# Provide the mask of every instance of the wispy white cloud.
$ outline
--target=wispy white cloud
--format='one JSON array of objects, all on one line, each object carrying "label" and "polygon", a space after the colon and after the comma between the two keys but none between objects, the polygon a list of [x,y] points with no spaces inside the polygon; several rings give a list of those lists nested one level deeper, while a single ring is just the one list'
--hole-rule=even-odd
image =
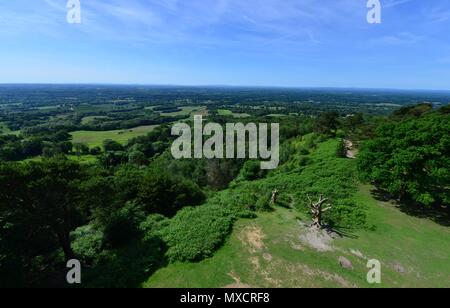
[{"label": "wispy white cloud", "polygon": [[394,45],[409,45],[416,44],[424,40],[426,38],[425,37],[408,32],[402,32],[397,34],[387,35],[367,40],[369,44]]},{"label": "wispy white cloud", "polygon": [[[366,38],[363,31],[371,33],[364,19],[367,12],[366,0],[341,0],[337,1],[323,0],[144,0],[81,0],[82,8],[82,25],[70,26],[66,23],[66,0],[35,0],[31,5],[29,0],[15,0],[15,5],[0,3],[0,21],[5,26],[0,28],[0,34],[9,35],[36,33],[53,37],[69,36],[75,33],[90,38],[140,44],[189,44],[198,48],[245,47],[257,49],[280,45],[298,48],[321,45],[340,39],[356,43],[396,45],[413,44],[423,41],[425,35],[415,29],[409,29],[404,26],[377,32],[377,37]],[[442,1],[438,0],[432,4],[426,5],[427,9],[424,13],[423,20],[438,23],[450,20],[450,11],[442,8]],[[402,5],[411,5],[420,0],[386,0],[382,2],[384,8],[397,12]],[[393,20],[383,19],[385,23],[393,24]],[[401,24],[401,20],[395,19],[396,23]],[[411,23],[408,27],[417,27]],[[398,18],[408,14],[404,13]]]},{"label": "wispy white cloud", "polygon": [[[82,1],[82,11],[83,23],[80,27],[86,34],[99,35],[105,38],[126,38],[130,40],[160,42],[179,42],[188,41],[202,45],[208,45],[222,43],[228,44],[254,38],[256,42],[263,42],[267,44],[279,41],[295,43],[311,43],[316,44],[321,41],[320,35],[322,27],[338,27],[356,19],[355,16],[364,16],[365,10],[364,2],[359,3],[353,0],[329,1],[305,0],[212,0],[208,1],[200,0],[181,1],[177,0],[130,0],[126,1],[118,0],[105,1],[101,0]],[[64,12],[66,0],[44,0],[52,14],[44,14],[50,18],[54,18],[54,14]]]},{"label": "wispy white cloud", "polygon": [[448,8],[440,7],[434,7],[432,8],[427,10],[426,13],[427,16],[429,21],[435,23],[442,23],[450,21],[450,11]]},{"label": "wispy white cloud", "polygon": [[391,8],[402,5],[409,3],[416,0],[388,0],[385,2],[383,2],[383,7],[386,8]]}]

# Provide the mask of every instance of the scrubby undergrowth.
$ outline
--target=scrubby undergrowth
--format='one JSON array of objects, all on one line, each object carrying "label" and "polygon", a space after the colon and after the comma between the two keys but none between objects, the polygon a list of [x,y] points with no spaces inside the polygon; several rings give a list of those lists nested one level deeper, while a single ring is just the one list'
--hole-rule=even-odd
[{"label": "scrubby undergrowth", "polygon": [[[278,190],[279,194],[276,205],[295,208],[304,214],[309,213],[308,202],[308,197],[315,198],[322,194],[328,197],[333,209],[323,218],[330,227],[351,229],[364,228],[371,228],[367,221],[365,208],[354,201],[354,195],[357,190],[357,177],[354,161],[336,157],[336,149],[339,145],[339,141],[334,139],[318,143],[309,144],[311,154],[304,155],[308,140],[311,136],[305,138],[292,141],[293,148],[289,160],[278,170],[270,174],[265,178],[252,181],[240,181],[231,184],[230,188],[218,193],[209,199],[207,203],[199,207],[183,209],[161,231],[162,237],[169,247],[166,255],[170,261],[197,261],[211,256],[224,242],[230,233],[235,219],[242,217],[254,217],[259,211],[271,211],[270,199],[272,191]],[[301,163],[305,157],[309,163]]]}]

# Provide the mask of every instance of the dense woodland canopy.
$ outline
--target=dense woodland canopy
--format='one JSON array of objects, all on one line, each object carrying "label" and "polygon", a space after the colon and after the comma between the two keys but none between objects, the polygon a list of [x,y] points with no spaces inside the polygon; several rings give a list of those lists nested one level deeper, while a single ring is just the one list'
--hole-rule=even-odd
[{"label": "dense woodland canopy", "polygon": [[[8,97],[9,88],[0,87],[0,100],[2,120],[11,130],[0,135],[0,286],[64,286],[65,261],[77,257],[87,270],[86,286],[135,287],[160,267],[170,262],[198,261],[211,256],[227,239],[237,218],[253,218],[260,212],[271,211],[273,206],[294,206],[299,212],[308,213],[307,198],[324,194],[333,201],[333,208],[323,219],[329,226],[373,230],[364,208],[348,197],[355,191],[359,179],[372,183],[390,197],[408,205],[447,211],[450,203],[450,121],[448,107],[437,107],[427,104],[398,108],[379,111],[384,93],[374,102],[361,92],[351,97],[346,92],[331,93],[312,90],[306,93],[286,90],[284,96],[274,90],[268,89],[256,95],[253,89],[226,90],[218,88],[203,92],[198,89],[133,89],[135,95],[130,99],[130,88],[122,87],[100,91],[93,97],[88,86],[85,95],[63,86],[50,90],[36,86]],[[208,104],[208,121],[223,123],[238,120],[232,114],[246,114],[239,122],[281,122],[281,163],[278,169],[268,172],[260,170],[258,160],[174,160],[170,153],[171,137],[169,122],[184,120],[190,123],[189,115],[161,116],[164,112],[175,115],[184,105],[203,104]],[[72,142],[71,132],[81,129],[88,130],[121,129],[145,124],[162,124],[150,132],[134,138],[124,144],[113,140],[104,140],[101,147],[90,147],[85,144]],[[348,158],[344,140],[350,140],[360,148],[357,170]],[[412,98],[403,93],[396,93],[389,101],[409,102]],[[106,117],[106,121],[96,120],[82,124],[81,120],[89,116]],[[296,104],[306,97],[310,100],[330,101],[319,105],[315,103]],[[281,190],[275,205],[270,202],[274,189]],[[78,97],[71,103],[60,103],[60,97]],[[95,159],[87,163],[73,158],[91,156]],[[232,115],[223,115],[218,111],[227,107]],[[142,101],[150,95],[152,104]],[[99,102],[84,105],[87,100]],[[436,100],[442,94],[434,93]]]}]

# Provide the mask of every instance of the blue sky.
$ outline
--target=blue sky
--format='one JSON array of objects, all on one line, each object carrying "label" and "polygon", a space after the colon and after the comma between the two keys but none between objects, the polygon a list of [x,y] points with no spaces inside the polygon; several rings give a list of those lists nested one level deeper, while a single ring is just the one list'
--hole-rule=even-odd
[{"label": "blue sky", "polygon": [[395,88],[416,89],[450,89],[450,2],[446,0],[382,0],[382,23],[378,25],[367,24],[367,0],[81,0],[82,23],[78,25],[66,23],[66,0],[1,0],[0,5],[0,83],[117,83],[140,84],[215,85],[243,85],[266,86]]}]

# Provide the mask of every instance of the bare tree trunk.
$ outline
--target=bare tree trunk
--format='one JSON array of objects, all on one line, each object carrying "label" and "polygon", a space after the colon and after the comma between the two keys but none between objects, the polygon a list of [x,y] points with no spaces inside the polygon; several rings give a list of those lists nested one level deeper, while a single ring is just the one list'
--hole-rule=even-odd
[{"label": "bare tree trunk", "polygon": [[331,205],[327,203],[327,206],[324,210],[323,206],[326,201],[328,201],[329,200],[322,195],[321,194],[319,201],[315,203],[308,197],[310,204],[311,211],[313,223],[312,226],[318,229],[322,229],[323,225],[322,224],[322,219],[323,213],[331,209]]},{"label": "bare tree trunk", "polygon": [[276,188],[275,190],[272,191],[272,195],[270,203],[271,207],[272,206],[276,204],[279,192]]}]

